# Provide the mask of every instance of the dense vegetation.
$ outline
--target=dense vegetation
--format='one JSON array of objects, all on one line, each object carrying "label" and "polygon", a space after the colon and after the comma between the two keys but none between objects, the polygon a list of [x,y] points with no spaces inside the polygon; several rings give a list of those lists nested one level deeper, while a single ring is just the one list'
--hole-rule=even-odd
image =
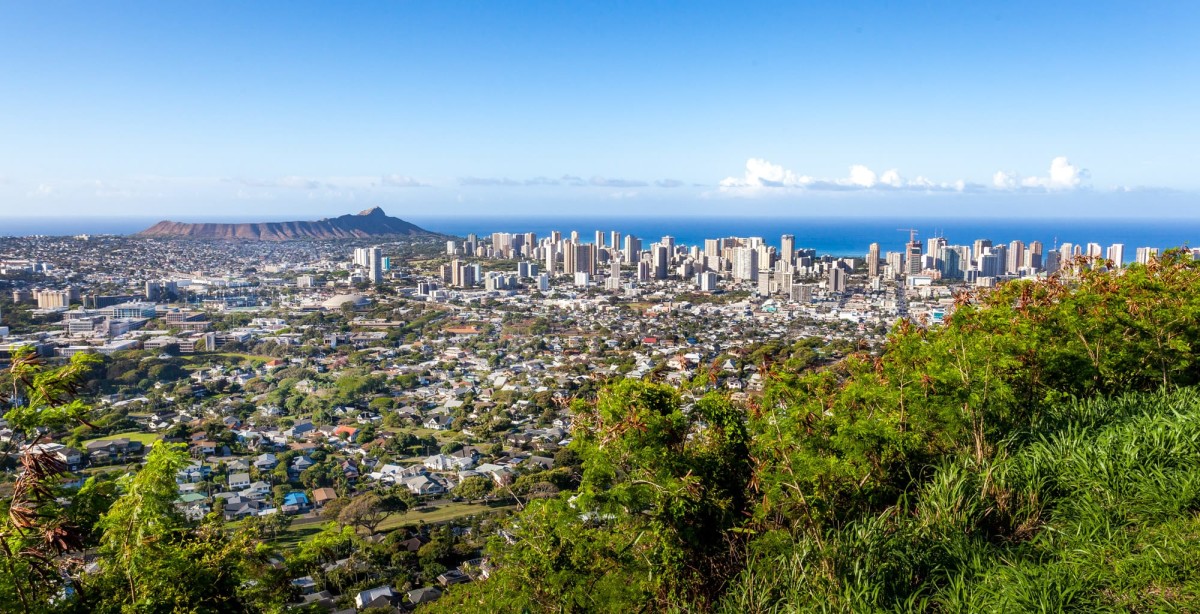
[{"label": "dense vegetation", "polygon": [[[942,326],[900,321],[881,354],[855,353],[829,366],[802,343],[759,353],[765,387],[743,404],[705,386],[703,374],[683,388],[623,379],[575,402],[575,438],[555,471],[513,488],[524,508],[496,529],[486,552],[494,570],[486,581],[453,586],[430,612],[478,612],[1107,611],[1198,611],[1200,603],[1200,370],[1200,265],[1173,252],[1151,265],[1110,272],[1104,262],[1078,263],[1074,275],[1037,282],[1019,281],[960,300]],[[70,491],[59,485],[63,467],[46,455],[24,455],[21,477],[5,496],[0,524],[0,611],[263,611],[283,607],[289,579],[359,550],[368,564],[402,570],[405,558],[359,540],[356,525],[372,531],[385,495],[346,504],[344,528],[332,524],[273,566],[262,526],[231,530],[215,518],[188,524],[174,509],[176,471],[185,458],[172,444],[158,444],[141,470],[116,482],[89,481]],[[88,408],[73,397],[78,382],[95,367],[83,356],[56,370],[25,354],[15,361],[4,387],[18,402],[5,419],[31,439],[88,427]],[[424,545],[414,556],[427,573],[475,554],[453,551],[448,540]],[[376,383],[364,377],[338,384],[340,395],[369,394]],[[83,568],[83,550],[96,552],[96,566]]]},{"label": "dense vegetation", "polygon": [[899,322],[881,356],[853,355],[831,368],[804,371],[764,365],[768,385],[747,407],[732,409],[718,396],[686,400],[667,387],[631,382],[620,383],[577,412],[591,418],[572,445],[584,460],[581,489],[558,498],[531,502],[489,549],[498,571],[486,582],[456,588],[433,608],[438,611],[704,611],[737,612],[842,611],[1193,611],[1200,607],[1200,566],[1192,555],[1200,545],[1200,393],[1194,388],[1200,375],[1200,269],[1190,260],[1171,253],[1159,262],[1113,274],[1101,263],[1080,264],[1074,277],[1015,283],[973,297],[964,295],[944,327]]}]

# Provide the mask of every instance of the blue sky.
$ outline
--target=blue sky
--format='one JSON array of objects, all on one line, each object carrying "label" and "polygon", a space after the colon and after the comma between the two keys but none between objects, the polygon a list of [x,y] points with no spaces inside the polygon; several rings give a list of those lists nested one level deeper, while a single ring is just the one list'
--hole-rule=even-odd
[{"label": "blue sky", "polygon": [[938,2],[802,3],[512,2],[0,3],[0,215],[331,216],[377,204],[396,215],[435,209],[439,214],[578,213],[913,214],[1200,215],[1196,147],[1200,139],[1200,3]]}]

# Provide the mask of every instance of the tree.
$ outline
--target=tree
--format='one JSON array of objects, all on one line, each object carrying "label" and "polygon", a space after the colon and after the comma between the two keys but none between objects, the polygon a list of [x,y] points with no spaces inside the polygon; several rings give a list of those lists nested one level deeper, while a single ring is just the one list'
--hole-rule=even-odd
[{"label": "tree", "polygon": [[[85,354],[76,355],[66,366],[50,368],[31,349],[23,348],[14,353],[10,368],[0,375],[0,382],[9,394],[4,400],[16,404],[4,416],[13,429],[24,436],[26,444],[20,456],[20,471],[4,504],[7,512],[0,520],[0,591],[0,609],[11,611],[43,611],[52,607],[51,599],[62,589],[69,570],[69,555],[82,549],[90,536],[90,527],[84,524],[93,520],[98,506],[104,506],[106,497],[91,481],[80,492],[80,508],[69,510],[59,503],[59,483],[68,466],[57,457],[36,447],[46,432],[61,432],[78,425],[86,425],[91,408],[75,396],[99,358]],[[6,446],[0,464],[6,465],[17,446]]]},{"label": "tree", "polygon": [[485,603],[498,610],[513,611],[681,609],[703,609],[730,572],[728,531],[745,520],[751,464],[747,448],[748,435],[743,413],[723,398],[710,395],[695,403],[690,412],[683,413],[678,393],[672,387],[624,379],[603,389],[594,405],[576,402],[577,435],[570,445],[582,459],[583,475],[579,489],[570,496],[552,496],[549,487],[537,486],[539,498],[531,500],[501,540],[493,541],[488,552],[497,566],[488,582],[462,589],[463,601],[448,601],[445,612],[467,603]]},{"label": "tree", "polygon": [[484,498],[487,494],[491,492],[493,485],[493,481],[487,477],[479,476],[472,476],[464,479],[455,487],[453,491],[456,495],[469,501],[473,501]]},{"label": "tree", "polygon": [[387,517],[388,513],[384,508],[381,497],[373,491],[354,498],[348,502],[338,515],[338,522],[344,526],[351,526],[362,529],[369,534],[373,534],[379,525]]}]

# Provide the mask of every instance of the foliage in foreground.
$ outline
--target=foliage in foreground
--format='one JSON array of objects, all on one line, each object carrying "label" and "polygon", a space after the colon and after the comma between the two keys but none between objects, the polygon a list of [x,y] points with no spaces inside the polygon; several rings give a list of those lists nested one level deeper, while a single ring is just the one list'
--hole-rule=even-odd
[{"label": "foliage in foreground", "polygon": [[[1200,404],[1194,389],[1171,391],[1200,383],[1200,268],[1170,252],[1161,261],[1113,274],[1103,262],[1076,263],[1074,277],[1010,283],[976,297],[963,296],[945,326],[930,329],[902,320],[880,356],[856,355],[820,372],[769,369],[764,393],[724,420],[718,432],[746,432],[747,455],[722,457],[733,464],[746,457],[745,480],[718,484],[745,491],[712,498],[694,496],[710,487],[705,469],[673,440],[654,437],[662,421],[680,420],[685,448],[713,427],[697,405],[683,410],[676,402],[646,402],[671,392],[653,384],[619,383],[622,429],[612,432],[612,392],[581,414],[595,417],[572,445],[586,458],[608,458],[634,441],[645,464],[611,468],[604,463],[585,462],[582,491],[530,506],[489,549],[498,571],[485,583],[456,587],[433,611],[487,611],[495,608],[540,611],[1016,611],[1195,610],[1200,576],[1185,554],[1198,546],[1197,498]],[[724,519],[715,523],[652,524],[676,510]],[[622,493],[653,494],[653,505],[593,505],[620,499]],[[598,482],[617,494],[593,499],[585,485]],[[679,548],[692,542],[710,549]]]}]

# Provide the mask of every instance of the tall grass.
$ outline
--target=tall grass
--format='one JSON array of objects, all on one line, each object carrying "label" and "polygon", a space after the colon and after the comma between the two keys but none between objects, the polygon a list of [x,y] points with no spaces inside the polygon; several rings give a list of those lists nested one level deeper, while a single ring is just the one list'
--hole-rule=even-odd
[{"label": "tall grass", "polygon": [[729,614],[792,612],[1200,612],[1200,390],[1184,390],[1061,403],[1046,411],[1032,429],[1014,435],[990,461],[956,458],[939,466],[926,481],[912,484],[899,503],[880,514],[863,517],[825,531],[819,540],[777,531],[761,536],[751,544],[747,566],[718,609]]}]

